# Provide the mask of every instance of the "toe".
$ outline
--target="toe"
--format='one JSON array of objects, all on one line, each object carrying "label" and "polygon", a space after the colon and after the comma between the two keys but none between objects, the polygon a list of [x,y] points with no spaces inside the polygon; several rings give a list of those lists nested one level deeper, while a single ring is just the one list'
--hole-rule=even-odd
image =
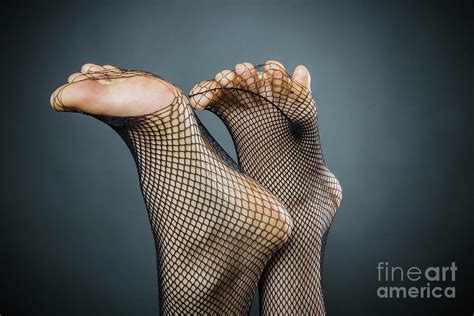
[{"label": "toe", "polygon": [[240,80],[238,81],[242,87],[256,92],[257,90],[257,82],[258,76],[256,68],[250,63],[245,63],[237,64],[235,67],[235,72],[237,76]]},{"label": "toe", "polygon": [[309,90],[310,90],[311,79],[310,74],[307,68],[303,65],[298,65],[294,70],[292,76],[295,81],[303,86]]},{"label": "toe", "polygon": [[264,66],[264,70],[266,71],[278,69],[281,70],[286,71],[286,70],[284,66],[281,62],[274,60],[269,60],[265,62]]},{"label": "toe", "polygon": [[269,78],[272,91],[274,93],[280,93],[283,91],[288,91],[290,84],[290,79],[283,64],[281,62],[274,60],[268,60],[264,65],[264,71],[267,78]]},{"label": "toe", "polygon": [[110,65],[106,65],[102,66],[94,64],[86,64],[82,67],[81,71],[86,71],[83,73],[92,79],[96,79],[98,83],[103,84],[109,84],[122,82],[126,79],[122,75],[122,70],[114,66]]},{"label": "toe", "polygon": [[64,105],[62,99],[61,101],[62,93],[64,90],[68,85],[69,84],[64,84],[66,85],[61,86],[54,91],[51,95],[50,100],[50,104],[53,109],[57,111],[65,111],[67,110]]},{"label": "toe", "polygon": [[120,76],[120,74],[124,73],[124,70],[115,66],[111,65],[105,65],[101,67],[103,67],[104,71],[105,72],[112,77]]},{"label": "toe", "polygon": [[115,70],[119,70],[119,68],[112,65],[104,65],[102,66],[104,69]]},{"label": "toe", "polygon": [[70,76],[71,81],[69,82],[72,83],[77,82],[90,79],[94,78],[89,74],[78,73],[78,75],[76,75],[74,74]]},{"label": "toe", "polygon": [[270,89],[268,89],[269,87],[269,83],[271,82],[269,79],[268,73],[259,71],[257,73],[257,85],[258,93],[261,95],[266,97],[269,96]]},{"label": "toe", "polygon": [[89,73],[99,73],[104,71],[104,68],[102,66],[96,65],[94,65],[89,68]]},{"label": "toe", "polygon": [[81,73],[85,74],[86,73],[93,71],[96,71],[97,67],[103,68],[101,66],[91,63],[85,63],[81,68]]},{"label": "toe", "polygon": [[235,66],[235,71],[237,75],[245,79],[253,77],[255,77],[257,72],[253,64],[246,62],[242,63],[240,63]]},{"label": "toe", "polygon": [[234,86],[236,77],[236,72],[226,69],[216,74],[214,80],[209,80],[201,82],[194,86],[190,93],[190,103],[193,108],[197,110],[201,110],[212,105],[213,101],[215,101],[221,96],[223,92],[220,88],[229,88]]},{"label": "toe", "polygon": [[[93,101],[96,96],[98,96],[101,91],[95,80],[83,80],[88,79],[85,75],[81,75],[76,77],[76,78],[73,82],[65,84],[54,91],[50,99],[51,106],[58,111],[73,111],[80,110],[84,112],[90,112],[90,108],[92,109],[95,105]],[[81,77],[85,79],[76,79]]]},{"label": "toe", "polygon": [[82,73],[75,73],[71,74],[68,78],[68,82],[73,82],[76,77],[77,79],[77,77],[82,75]]},{"label": "toe", "polygon": [[271,88],[273,95],[283,93],[288,93],[291,85],[290,82],[290,78],[288,74],[283,69],[279,68],[275,68],[268,71],[267,74],[269,77]]},{"label": "toe", "polygon": [[58,94],[58,90],[61,88],[58,88],[51,94],[50,99],[50,105],[53,109],[57,111],[61,111],[61,108],[57,105],[59,105],[59,101],[57,100]]},{"label": "toe", "polygon": [[84,64],[81,68],[81,73],[86,76],[88,76],[88,78],[97,80],[99,83],[104,84],[109,84],[111,83],[110,76],[106,73],[107,69],[99,65],[88,63]]},{"label": "toe", "polygon": [[227,69],[218,73],[215,77],[215,81],[222,87],[229,87],[233,85],[236,77],[236,73],[234,71],[228,70]]},{"label": "toe", "polygon": [[216,90],[220,85],[214,80],[208,80],[203,82],[196,84],[192,90],[191,89],[189,100],[192,107],[196,110],[201,110],[211,105],[212,101],[215,100],[220,90]]}]

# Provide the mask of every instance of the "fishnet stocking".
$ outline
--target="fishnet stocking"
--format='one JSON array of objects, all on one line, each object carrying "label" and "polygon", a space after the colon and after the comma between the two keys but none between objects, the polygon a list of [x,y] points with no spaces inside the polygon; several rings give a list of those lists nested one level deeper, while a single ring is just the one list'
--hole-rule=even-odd
[{"label": "fishnet stocking", "polygon": [[[286,212],[274,196],[236,168],[232,161],[208,134],[195,116],[188,103],[188,99],[177,89],[170,84],[175,94],[175,99],[169,106],[154,113],[133,117],[94,116],[112,127],[123,139],[129,148],[136,162],[143,194],[156,243],[160,296],[160,308],[162,312],[176,314],[244,314],[248,312],[258,280],[268,259],[287,238],[290,231],[291,222]],[[161,79],[149,73],[133,71],[118,70],[105,73],[91,73],[89,79],[106,80],[139,76],[148,76],[157,80]]]},{"label": "fishnet stocking", "polygon": [[294,227],[288,241],[271,260],[263,275],[260,286],[261,312],[265,315],[324,315],[325,311],[321,286],[321,272],[325,238],[342,196],[339,183],[324,162],[318,133],[316,106],[310,91],[291,78],[278,64],[267,64],[260,73],[261,68],[248,68],[243,74],[237,75],[235,71],[224,71],[213,80],[201,82],[190,92],[193,103],[197,109],[206,106],[220,117],[229,129],[234,141],[240,164],[245,171],[279,198],[287,209],[293,219]]}]

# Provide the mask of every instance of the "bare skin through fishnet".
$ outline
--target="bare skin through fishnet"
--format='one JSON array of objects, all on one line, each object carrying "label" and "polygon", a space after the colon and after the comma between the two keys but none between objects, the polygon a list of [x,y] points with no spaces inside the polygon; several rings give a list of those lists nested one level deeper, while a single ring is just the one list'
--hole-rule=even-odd
[{"label": "bare skin through fishnet", "polygon": [[168,314],[205,314],[226,315],[247,313],[262,270],[272,254],[287,240],[292,225],[287,213],[274,196],[236,168],[225,154],[207,134],[195,116],[186,96],[171,84],[152,74],[140,71],[128,71],[109,66],[103,67],[91,64],[85,64],[81,73],[71,75],[68,82],[53,93],[51,100],[53,107],[60,111],[79,111],[93,115],[109,125],[119,133],[129,148],[136,162],[143,194],[156,244],[158,268],[161,312]]},{"label": "bare skin through fishnet", "polygon": [[326,166],[320,145],[316,106],[310,91],[310,74],[304,66],[297,67],[293,75],[289,76],[280,62],[270,61],[261,67],[256,68],[249,63],[239,64],[232,70],[225,70],[217,74],[214,80],[205,81],[196,85],[191,92],[190,101],[195,109],[209,109],[218,115],[227,126],[233,138],[241,167],[250,175],[279,198],[287,209],[294,222],[292,233],[288,241],[271,260],[263,275],[260,285],[261,312],[265,315],[324,315],[325,311],[321,283],[321,271],[325,240],[330,226],[342,196],[340,185],[335,177]]}]

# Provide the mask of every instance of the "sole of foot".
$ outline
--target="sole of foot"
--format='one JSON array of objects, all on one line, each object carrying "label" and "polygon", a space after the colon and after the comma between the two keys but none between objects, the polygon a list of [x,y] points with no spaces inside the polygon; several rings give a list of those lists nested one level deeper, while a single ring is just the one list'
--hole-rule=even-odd
[{"label": "sole of foot", "polygon": [[80,71],[70,75],[67,83],[56,89],[52,94],[50,100],[52,108],[58,111],[77,111],[93,115],[118,116],[135,116],[144,115],[158,111],[172,103],[179,91],[174,85],[150,73],[139,71],[124,70],[110,65],[101,66],[91,63],[87,63],[82,66]]}]

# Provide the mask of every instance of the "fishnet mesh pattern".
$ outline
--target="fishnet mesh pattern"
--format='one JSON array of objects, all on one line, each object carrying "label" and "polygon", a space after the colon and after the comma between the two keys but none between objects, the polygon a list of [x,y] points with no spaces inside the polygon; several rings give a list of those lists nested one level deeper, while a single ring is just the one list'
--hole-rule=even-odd
[{"label": "fishnet mesh pattern", "polygon": [[[154,113],[133,117],[94,116],[112,127],[123,139],[129,148],[136,162],[142,191],[155,240],[158,268],[161,312],[167,314],[200,314],[229,315],[248,313],[252,297],[264,267],[272,254],[285,242],[291,229],[291,221],[281,204],[272,194],[240,171],[232,161],[210,136],[195,116],[186,96],[173,87],[175,98],[171,105]],[[140,75],[162,80],[158,77],[144,72],[118,70],[105,73],[93,73],[88,78],[94,80],[124,78]]]},{"label": "fishnet mesh pattern", "polygon": [[318,130],[316,105],[310,91],[296,81],[278,64],[268,64],[255,68],[247,67],[246,71],[239,75],[234,71],[224,71],[217,75],[215,80],[204,81],[195,87],[190,96],[197,109],[205,107],[218,115],[227,126],[233,138],[241,168],[268,189],[280,199],[292,218],[294,227],[288,241],[271,260],[262,277],[260,288],[261,312],[265,315],[324,315],[325,311],[321,283],[321,273],[325,239],[333,218],[342,198],[341,188],[335,177],[327,168],[323,158]]}]

